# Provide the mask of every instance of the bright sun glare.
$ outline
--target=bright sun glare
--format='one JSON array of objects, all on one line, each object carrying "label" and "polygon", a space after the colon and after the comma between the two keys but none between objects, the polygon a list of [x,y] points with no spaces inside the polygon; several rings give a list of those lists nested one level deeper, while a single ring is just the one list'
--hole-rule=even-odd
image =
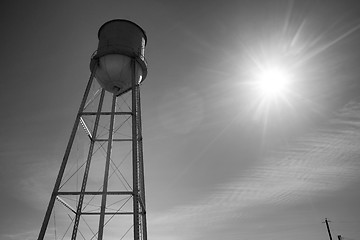
[{"label": "bright sun glare", "polygon": [[263,98],[270,99],[277,98],[283,95],[286,91],[289,84],[290,79],[290,75],[288,74],[286,70],[279,67],[268,67],[270,68],[262,69],[260,72],[256,77],[255,81],[256,87],[259,92],[260,96]]}]

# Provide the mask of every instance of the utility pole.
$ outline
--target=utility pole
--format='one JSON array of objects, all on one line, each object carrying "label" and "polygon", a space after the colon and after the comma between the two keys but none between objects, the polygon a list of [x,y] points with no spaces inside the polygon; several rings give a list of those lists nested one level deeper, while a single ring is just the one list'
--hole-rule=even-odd
[{"label": "utility pole", "polygon": [[327,229],[329,236],[330,240],[332,240],[332,236],[330,231],[329,222],[327,218],[325,218],[325,222],[322,222],[326,224]]}]

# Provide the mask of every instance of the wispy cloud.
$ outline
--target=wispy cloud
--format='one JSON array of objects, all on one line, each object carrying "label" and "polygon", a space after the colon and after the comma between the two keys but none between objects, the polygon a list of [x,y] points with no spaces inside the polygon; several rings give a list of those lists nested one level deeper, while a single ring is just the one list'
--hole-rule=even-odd
[{"label": "wispy cloud", "polygon": [[200,229],[212,226],[219,226],[223,222],[230,219],[235,215],[239,215],[239,211],[248,208],[268,204],[275,205],[293,203],[314,195],[319,196],[323,193],[338,190],[357,179],[360,166],[358,159],[360,155],[360,102],[350,102],[332,119],[321,128],[312,133],[297,139],[285,148],[279,149],[268,157],[264,158],[261,166],[256,167],[240,178],[218,187],[212,194],[202,200],[190,205],[179,206],[163,214],[153,217],[151,224],[155,234],[168,235],[174,237],[171,233],[178,225],[187,235],[179,238],[196,239],[195,233]]},{"label": "wispy cloud", "polygon": [[16,240],[20,239],[27,240],[32,240],[37,238],[38,232],[39,231],[32,230],[31,231],[27,231],[21,232],[14,234],[4,234],[0,237],[5,240]]}]

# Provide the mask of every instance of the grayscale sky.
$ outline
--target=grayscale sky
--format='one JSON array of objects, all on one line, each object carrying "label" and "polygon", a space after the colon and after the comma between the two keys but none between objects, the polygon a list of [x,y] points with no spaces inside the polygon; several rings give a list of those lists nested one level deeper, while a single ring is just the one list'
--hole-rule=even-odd
[{"label": "grayscale sky", "polygon": [[[136,22],[146,31],[148,38],[146,51],[149,73],[142,87],[142,112],[149,239],[185,240],[214,239],[281,240],[328,239],[324,219],[329,217],[334,239],[338,234],[349,240],[360,240],[360,100],[358,96],[360,88],[360,2],[353,0],[220,0],[178,1],[172,0],[132,1],[10,1],[1,1],[1,63],[0,112],[1,116],[0,173],[0,236],[2,240],[35,239],[39,231],[82,95],[89,76],[89,60],[97,45],[97,31],[102,24],[111,19],[123,18]],[[248,84],[250,72],[258,65],[275,58],[290,65],[294,80],[293,87],[286,99],[271,103],[261,103]]]}]

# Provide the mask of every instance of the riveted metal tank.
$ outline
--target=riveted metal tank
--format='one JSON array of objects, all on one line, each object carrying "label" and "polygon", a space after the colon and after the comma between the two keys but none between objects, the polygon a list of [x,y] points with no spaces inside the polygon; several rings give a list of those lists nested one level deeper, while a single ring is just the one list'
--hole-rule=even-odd
[{"label": "riveted metal tank", "polygon": [[[101,86],[104,89],[119,96],[129,90],[132,85],[132,78],[134,70],[136,83],[139,84],[146,78],[147,72],[147,65],[144,54],[147,41],[147,38],[144,30],[135,23],[128,20],[120,19],[116,19],[105,23],[100,28],[98,34],[99,41],[97,50],[92,57],[90,63],[91,72],[95,70],[95,77]],[[135,66],[131,65],[132,60],[135,60]]]}]

